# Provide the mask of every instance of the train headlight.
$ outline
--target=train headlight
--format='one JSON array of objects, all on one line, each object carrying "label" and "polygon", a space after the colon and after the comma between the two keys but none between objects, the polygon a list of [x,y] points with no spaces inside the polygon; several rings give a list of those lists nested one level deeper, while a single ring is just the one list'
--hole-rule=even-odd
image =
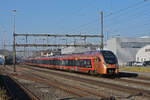
[{"label": "train headlight", "polygon": [[105,62],[103,64],[105,69],[107,66]]},{"label": "train headlight", "polygon": [[116,64],[116,68],[119,68],[119,64]]}]

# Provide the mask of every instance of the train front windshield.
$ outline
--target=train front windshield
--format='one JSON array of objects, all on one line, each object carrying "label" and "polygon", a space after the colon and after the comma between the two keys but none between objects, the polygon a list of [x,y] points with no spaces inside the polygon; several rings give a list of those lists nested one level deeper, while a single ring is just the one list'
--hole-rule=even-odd
[{"label": "train front windshield", "polygon": [[116,64],[117,63],[117,59],[115,55],[110,51],[101,51],[101,55],[102,54],[104,59],[107,64]]}]

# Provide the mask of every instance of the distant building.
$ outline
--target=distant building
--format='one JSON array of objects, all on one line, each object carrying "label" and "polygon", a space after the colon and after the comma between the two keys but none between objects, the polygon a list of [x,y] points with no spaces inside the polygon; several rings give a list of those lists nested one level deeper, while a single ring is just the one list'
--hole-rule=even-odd
[{"label": "distant building", "polygon": [[41,56],[46,56],[59,55],[61,54],[61,49],[49,49],[47,50],[41,51]]},{"label": "distant building", "polygon": [[6,64],[12,64],[12,55],[13,53],[12,52],[5,49],[1,49],[0,52],[0,58],[4,60],[2,61],[5,61]]},{"label": "distant building", "polygon": [[3,59],[4,59],[5,55],[0,54],[0,58]]},{"label": "distant building", "polygon": [[[86,47],[87,46],[79,47],[66,47],[61,49],[61,53],[63,54],[67,54],[80,53],[93,50],[96,50],[98,48],[92,47],[92,44],[90,44],[90,46]],[[79,43],[77,43],[75,44],[87,45],[83,42],[77,42]],[[87,44],[89,45],[89,43]]]},{"label": "distant building", "polygon": [[12,52],[4,49],[0,49],[0,55],[7,56],[13,55],[12,54]]},{"label": "distant building", "polygon": [[124,64],[128,62],[135,61],[136,61],[136,55],[139,49],[140,49],[145,46],[150,44],[150,38],[146,37],[145,39],[145,37],[137,38],[127,38],[119,37],[116,37],[112,38],[108,40],[107,39],[107,44],[105,48],[106,49],[112,50],[116,55],[118,58],[119,65],[120,64]]},{"label": "distant building", "polygon": [[61,49],[48,49],[46,50],[42,50],[33,52],[32,58],[33,57],[46,56],[59,55],[61,54]]},{"label": "distant building", "polygon": [[150,61],[150,45],[146,45],[148,46],[144,46],[143,48],[139,49],[139,50],[136,55],[136,61],[139,62]]},{"label": "distant building", "polygon": [[67,54],[78,53],[87,52],[85,51],[90,51],[90,49],[85,47],[67,47],[62,49],[62,54]]},{"label": "distant building", "polygon": [[0,58],[4,59],[6,57],[12,57],[12,52],[9,51],[4,49],[0,49]]}]

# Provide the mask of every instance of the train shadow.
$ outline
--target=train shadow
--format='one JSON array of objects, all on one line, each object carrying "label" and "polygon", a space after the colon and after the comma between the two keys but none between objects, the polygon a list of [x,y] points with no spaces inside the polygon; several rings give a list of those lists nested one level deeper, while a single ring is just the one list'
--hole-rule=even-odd
[{"label": "train shadow", "polygon": [[133,78],[138,77],[138,74],[137,73],[125,72],[119,72],[118,74],[114,75],[97,75],[101,77],[114,79],[115,78],[132,78],[135,77]]},{"label": "train shadow", "polygon": [[89,73],[78,72],[74,72],[77,73],[85,75],[93,76],[97,77],[110,78],[112,79],[117,78],[129,78],[138,77],[138,74],[137,73],[125,72],[120,72],[117,74],[112,74],[108,75],[110,74],[106,75],[102,75],[98,74],[94,75],[90,75]]},{"label": "train shadow", "polygon": [[118,78],[122,78],[129,77],[127,78],[132,77],[138,77],[138,74],[137,73],[125,72],[119,72],[119,74],[115,76]]},{"label": "train shadow", "polygon": [[129,78],[138,77],[138,74],[137,73],[125,72],[119,72],[118,74],[114,74],[100,75],[96,75],[94,76],[100,77],[113,79],[118,78]]}]

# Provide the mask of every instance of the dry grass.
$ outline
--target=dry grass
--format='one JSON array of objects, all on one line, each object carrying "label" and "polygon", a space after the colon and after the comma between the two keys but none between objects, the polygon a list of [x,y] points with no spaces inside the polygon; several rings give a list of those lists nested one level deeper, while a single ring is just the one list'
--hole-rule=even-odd
[{"label": "dry grass", "polygon": [[124,71],[137,72],[150,72],[150,67],[122,67],[121,66],[120,71]]},{"label": "dry grass", "polygon": [[0,100],[9,100],[9,96],[8,98],[7,93],[5,89],[3,88],[1,88],[0,91]]}]

